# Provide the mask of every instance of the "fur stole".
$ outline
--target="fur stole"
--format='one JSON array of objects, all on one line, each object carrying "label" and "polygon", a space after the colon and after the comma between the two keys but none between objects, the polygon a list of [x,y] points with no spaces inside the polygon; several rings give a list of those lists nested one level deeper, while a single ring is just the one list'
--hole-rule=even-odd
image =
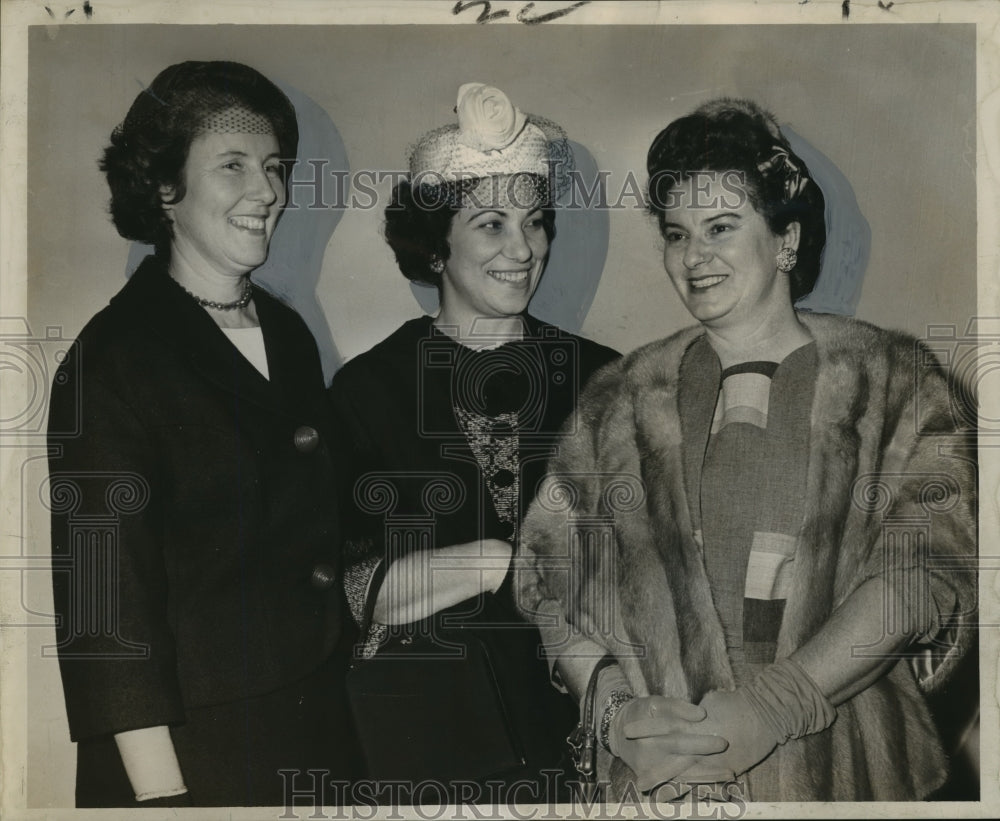
[{"label": "fur stole", "polygon": [[[938,687],[973,639],[975,619],[976,490],[973,424],[934,357],[913,338],[844,317],[800,314],[817,345],[818,367],[812,414],[805,515],[798,540],[793,583],[778,641],[778,657],[787,656],[817,632],[840,602],[862,583],[903,560],[902,547],[925,543],[928,573],[946,574],[958,604],[925,654],[934,657],[919,684],[909,664],[898,663],[875,684],[840,707],[838,720],[826,732],[785,744],[754,770],[767,769],[767,777],[755,779],[753,800],[903,800],[922,797],[940,785],[945,773],[943,755],[920,689]],[[590,382],[578,409],[577,430],[562,446],[526,520],[521,540],[519,598],[525,613],[561,611],[574,632],[615,654],[637,694],[657,693],[699,701],[707,690],[733,688],[734,680],[692,522],[690,489],[685,486],[677,395],[681,358],[702,331],[697,326],[646,346],[599,372]]]}]

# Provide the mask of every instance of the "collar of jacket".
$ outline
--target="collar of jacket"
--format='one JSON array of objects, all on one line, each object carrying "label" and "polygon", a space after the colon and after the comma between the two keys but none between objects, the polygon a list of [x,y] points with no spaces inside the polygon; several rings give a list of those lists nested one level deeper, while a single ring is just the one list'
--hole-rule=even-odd
[{"label": "collar of jacket", "polygon": [[309,352],[291,342],[302,336],[296,314],[258,286],[253,285],[253,298],[264,340],[269,374],[268,380],[239,353],[211,317],[169,275],[164,261],[152,255],[145,258],[122,289],[111,301],[113,307],[123,312],[145,332],[155,334],[160,343],[173,349],[188,362],[191,368],[219,387],[273,411],[293,414],[300,413],[302,385],[310,385]]},{"label": "collar of jacket", "polygon": [[[399,330],[417,339],[421,339],[429,337],[440,337],[444,339],[454,339],[452,337],[439,330],[435,324],[435,317],[427,314],[406,322]],[[547,323],[542,322],[525,311],[520,315],[525,327],[525,333],[521,340],[528,341],[546,337],[551,334],[566,336],[570,335]],[[462,344],[456,341],[456,345]]]}]

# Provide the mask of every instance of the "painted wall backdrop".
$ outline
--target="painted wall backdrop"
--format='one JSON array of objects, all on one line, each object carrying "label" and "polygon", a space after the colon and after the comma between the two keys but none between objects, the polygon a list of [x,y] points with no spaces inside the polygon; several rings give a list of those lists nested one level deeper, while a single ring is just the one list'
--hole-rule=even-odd
[{"label": "painted wall backdrop", "polygon": [[[249,63],[295,94],[293,98],[320,131],[309,148],[354,173],[404,169],[408,146],[425,131],[451,121],[458,85],[476,80],[499,86],[523,109],[556,120],[586,152],[585,166],[605,172],[608,198],[616,202],[630,177],[642,184],[646,148],[655,134],[671,119],[718,95],[749,97],[764,105],[815,153],[836,193],[842,232],[829,253],[834,272],[864,271],[863,283],[844,277],[830,293],[866,320],[925,336],[929,325],[957,325],[960,334],[976,311],[975,30],[971,25],[490,27],[416,26],[97,26],[31,29],[29,34],[28,319],[36,335],[54,327],[69,339],[122,286],[130,263],[130,245],[118,237],[107,216],[107,188],[96,164],[112,128],[122,119],[135,95],[167,64],[187,59],[228,59]],[[382,211],[390,185],[384,182],[357,204],[281,223],[265,282],[301,308],[321,345],[329,367],[362,351],[423,310],[381,237]],[[625,351],[690,323],[659,263],[661,248],[654,226],[638,207],[637,188],[618,208],[562,218],[553,251],[553,279],[539,312],[560,311],[586,335]],[[74,751],[68,739],[56,661],[41,655],[52,634],[43,626],[52,604],[45,572],[30,575],[23,591],[24,604],[41,626],[29,638],[28,806],[71,807]],[[34,459],[21,469],[29,551],[42,558],[48,552],[48,524],[36,492],[44,477],[44,459]]]}]

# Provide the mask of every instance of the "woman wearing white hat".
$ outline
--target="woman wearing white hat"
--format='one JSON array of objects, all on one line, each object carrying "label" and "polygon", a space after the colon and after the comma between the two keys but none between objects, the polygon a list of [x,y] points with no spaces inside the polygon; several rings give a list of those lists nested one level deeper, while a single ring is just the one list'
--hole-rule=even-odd
[{"label": "woman wearing white hat", "polygon": [[[539,321],[526,312],[546,265],[555,230],[554,198],[567,179],[573,158],[563,130],[550,121],[520,112],[500,90],[472,82],[458,90],[458,122],[427,133],[411,153],[409,178],[396,186],[386,213],[386,237],[406,278],[438,287],[440,312],[412,320],[338,372],[331,389],[340,420],[349,471],[345,509],[349,542],[347,589],[371,655],[392,636],[423,637],[431,647],[468,646],[470,635],[496,681],[484,708],[484,685],[427,719],[427,732],[397,726],[378,734],[355,704],[372,777],[429,778],[448,784],[452,800],[502,801],[501,790],[522,784],[519,800],[543,800],[559,793],[558,779],[542,776],[542,770],[561,767],[577,707],[551,685],[549,671],[538,651],[538,632],[519,617],[512,600],[509,570],[520,521],[588,375],[617,357],[617,352]],[[463,668],[442,657],[434,662],[447,690]],[[399,721],[410,726],[414,711],[436,713],[425,696]],[[493,725],[483,715],[495,706],[502,719]],[[473,793],[457,792],[458,781],[476,783]],[[389,687],[384,704],[397,703],[401,693]]]}]

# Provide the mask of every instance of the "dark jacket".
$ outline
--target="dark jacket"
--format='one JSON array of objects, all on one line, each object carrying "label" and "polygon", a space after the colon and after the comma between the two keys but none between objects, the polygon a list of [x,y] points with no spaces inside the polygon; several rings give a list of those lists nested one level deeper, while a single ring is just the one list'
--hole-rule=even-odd
[{"label": "dark jacket", "polygon": [[[347,450],[339,461],[348,461],[351,471],[346,486],[368,471],[394,471],[402,491],[389,515],[433,515],[438,545],[449,545],[480,538],[511,539],[511,527],[500,522],[482,482],[481,471],[456,420],[453,408],[455,401],[493,415],[513,410],[519,412],[520,510],[524,514],[545,471],[546,460],[557,451],[564,423],[573,413],[578,398],[591,374],[620,356],[615,350],[525,316],[528,332],[523,340],[474,353],[436,330],[429,316],[409,321],[370,350],[349,361],[335,376],[330,392],[337,412],[338,439]],[[447,474],[452,487],[462,487],[466,503],[427,510],[423,487],[428,473]],[[366,518],[357,504],[348,504],[343,512],[345,533],[350,539],[384,523],[382,511]]]},{"label": "dark jacket", "polygon": [[242,356],[210,318],[171,278],[160,261],[150,256],[106,308],[86,324],[54,379],[50,415],[53,580],[61,670],[72,739],[79,740],[147,726],[185,723],[191,710],[263,696],[302,678],[326,661],[340,636],[342,607],[333,463],[326,446],[330,433],[329,410],[315,341],[297,314],[255,286],[254,299],[267,350],[269,382]]},{"label": "dark jacket", "polygon": [[[342,506],[351,571],[384,558],[391,529],[424,530],[427,546],[444,546],[491,538],[512,541],[514,525],[500,520],[479,466],[455,417],[455,404],[493,416],[517,410],[519,475],[518,521],[530,502],[548,460],[558,449],[561,431],[591,373],[619,356],[615,351],[527,317],[525,339],[482,352],[472,352],[436,330],[429,316],[409,321],[377,346],[347,363],[335,377],[331,389],[343,454],[337,461],[348,470],[344,488],[353,491]],[[558,766],[577,708],[551,685],[545,662],[539,658],[539,634],[515,612],[508,581],[499,591],[449,609],[435,618],[434,635],[446,635],[445,619],[508,626],[504,629],[489,628],[483,634],[491,652],[512,728],[525,750],[526,769],[505,774],[509,783],[518,778],[536,776],[541,768]],[[417,539],[402,538],[396,544],[417,544]],[[363,591],[364,582],[352,586]]]}]

